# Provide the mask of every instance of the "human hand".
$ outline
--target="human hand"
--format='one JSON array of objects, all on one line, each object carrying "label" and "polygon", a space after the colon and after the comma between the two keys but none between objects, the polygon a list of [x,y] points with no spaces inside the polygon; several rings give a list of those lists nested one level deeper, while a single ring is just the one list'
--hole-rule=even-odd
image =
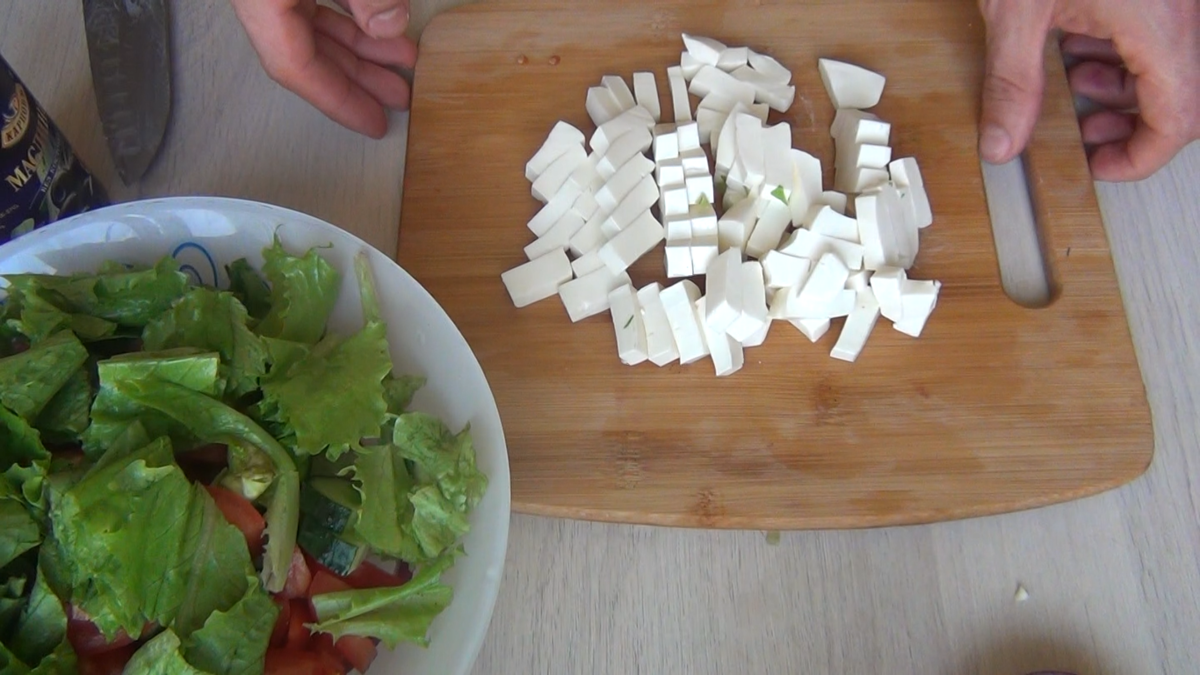
[{"label": "human hand", "polygon": [[411,68],[415,65],[417,50],[415,44],[403,34],[408,22],[408,0],[337,0],[354,18],[317,4],[316,0],[230,0],[269,76],[278,83],[302,97],[338,123],[373,138],[383,137],[387,130],[386,108],[405,110],[410,103],[410,87],[403,77],[388,67],[397,66]]},{"label": "human hand", "polygon": [[987,59],[981,123],[980,152],[985,161],[999,164],[1015,158],[1027,145],[1039,113],[1044,83],[1043,57],[1046,38],[1052,28],[1063,29],[1062,52],[1082,60],[1067,73],[1072,91],[1099,104],[1102,109],[1081,119],[1081,130],[1093,176],[1101,181],[1130,181],[1148,177],[1171,160],[1187,143],[1200,138],[1200,0],[979,0],[980,8],[987,25]]}]

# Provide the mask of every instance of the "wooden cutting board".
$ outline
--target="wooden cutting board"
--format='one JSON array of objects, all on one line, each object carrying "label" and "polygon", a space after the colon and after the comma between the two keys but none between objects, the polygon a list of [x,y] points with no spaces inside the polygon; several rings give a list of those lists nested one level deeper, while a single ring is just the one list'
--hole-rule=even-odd
[{"label": "wooden cutting board", "polygon": [[[779,529],[860,527],[932,521],[1004,512],[1082,497],[1132,480],[1149,465],[1154,442],[1145,393],[1060,60],[1048,60],[1048,96],[1029,159],[1055,293],[1051,306],[1032,310],[1015,305],[1002,290],[976,147],[984,30],[972,2],[857,0],[821,2],[543,2],[470,5],[439,16],[424,31],[415,77],[398,259],[440,302],[473,347],[495,392],[508,440],[515,511],[573,518],[684,526]],[[882,319],[857,363],[829,358],[841,322],[815,345],[785,322],[775,322],[765,346],[747,351],[747,366],[732,377],[717,379],[708,360],[688,366],[622,366],[608,313],[572,325],[557,297],[517,311],[501,283],[500,273],[524,261],[522,249],[532,238],[524,223],[538,210],[522,171],[554,122],[563,118],[591,134],[584,93],[605,74],[657,73],[664,112],[671,110],[664,69],[679,62],[682,30],[769,52],[794,71],[799,96],[789,113],[771,118],[791,122],[795,145],[822,157],[830,184],[832,110],[815,69],[818,55],[847,59],[886,74],[888,85],[876,113],[892,123],[895,156],[918,156],[937,221],[923,233],[914,277],[942,280],[941,301],[920,340],[901,335]],[[636,285],[664,279],[661,247],[630,270]]]}]

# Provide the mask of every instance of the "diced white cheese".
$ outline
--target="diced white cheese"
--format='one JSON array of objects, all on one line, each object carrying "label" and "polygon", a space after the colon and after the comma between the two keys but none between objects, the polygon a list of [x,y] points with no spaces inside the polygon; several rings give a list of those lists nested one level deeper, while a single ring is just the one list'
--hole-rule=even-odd
[{"label": "diced white cheese", "polygon": [[936,305],[941,286],[941,282],[933,281],[925,281],[905,280],[901,288],[901,301],[903,306],[902,319],[893,323],[893,327],[897,330],[912,337],[919,337]]},{"label": "diced white cheese", "polygon": [[664,234],[663,227],[647,210],[599,249],[598,254],[610,270],[614,273],[624,271],[663,240]]},{"label": "diced white cheese", "polygon": [[612,290],[631,283],[628,275],[623,272],[615,275],[606,268],[602,267],[583,276],[562,284],[558,290],[560,298],[573,323],[609,310],[609,294]]},{"label": "diced white cheese", "polygon": [[689,201],[686,186],[681,185],[674,187],[664,187],[660,193],[660,211],[665,219],[678,216],[686,216],[689,211]]},{"label": "diced white cheese", "polygon": [[[855,210],[859,227],[860,241],[864,249],[864,258],[863,265],[865,269],[879,271],[886,266],[883,239],[884,234],[880,224],[880,213],[879,196],[876,194],[860,195],[855,198]],[[881,305],[884,301],[880,298]]]},{"label": "diced white cheese", "polygon": [[656,132],[653,143],[653,149],[654,161],[659,163],[679,158],[679,149],[678,136],[673,125],[670,131]]},{"label": "diced white cheese", "polygon": [[624,230],[640,217],[657,202],[660,194],[659,190],[653,178],[647,175],[625,196],[617,207],[604,222],[603,229],[606,235],[611,239],[620,231]]},{"label": "diced white cheese", "polygon": [[826,317],[831,319],[848,316],[853,310],[855,306],[857,298],[857,292],[850,289],[842,289],[825,307],[821,312],[819,317],[803,317],[806,318],[815,318]]},{"label": "diced white cheese", "polygon": [[756,197],[744,185],[727,176],[725,191],[722,199],[723,207],[727,210],[732,208],[739,202],[747,198]]},{"label": "diced white cheese", "polygon": [[701,151],[700,133],[698,123],[694,122],[683,122],[677,126],[678,144],[681,159],[692,151]]},{"label": "diced white cheese", "polygon": [[685,51],[681,53],[680,65],[683,76],[689,82],[700,70],[705,64],[689,52]]},{"label": "diced white cheese", "polygon": [[[739,113],[735,121],[736,132],[737,154],[734,167],[731,171],[731,175],[739,179],[747,186],[753,189],[761,185],[765,178],[764,169],[763,128],[761,121],[751,115]],[[740,172],[734,171],[740,167]]]},{"label": "diced white cheese", "polygon": [[714,92],[702,98],[696,110],[710,110],[726,114],[732,111],[738,102]]},{"label": "diced white cheese", "polygon": [[567,122],[559,121],[554,126],[546,139],[535,154],[527,163],[525,173],[527,180],[533,182],[556,159],[570,146],[575,145],[582,146],[584,137],[582,132]]},{"label": "diced white cheese", "polygon": [[764,199],[757,202],[760,206],[757,222],[752,231],[746,246],[746,255],[755,258],[762,258],[769,251],[778,247],[783,236],[790,222],[791,216],[787,205],[775,199]]},{"label": "diced white cheese", "polygon": [[645,152],[649,149],[652,142],[652,135],[647,129],[632,129],[614,140],[597,162],[597,170],[600,175],[607,180],[619,169],[636,156]]},{"label": "diced white cheese", "polygon": [[736,157],[737,146],[736,141],[736,119],[738,114],[747,112],[746,107],[739,103],[730,112],[719,131],[715,132],[719,139],[714,154],[717,174],[722,176],[728,173],[732,166]]},{"label": "diced white cheese", "polygon": [[730,248],[723,252],[710,264],[706,274],[706,288],[708,301],[705,321],[715,332],[725,332],[729,327],[741,314],[743,302],[741,288],[741,266],[742,260],[741,249]]},{"label": "diced white cheese", "polygon": [[718,236],[719,248],[721,253],[731,248],[744,249],[757,221],[757,200],[753,197],[745,197],[727,210],[718,222]]},{"label": "diced white cheese", "polygon": [[586,153],[581,145],[572,145],[559,157],[550,164],[545,171],[541,173],[531,186],[531,191],[533,196],[544,203],[548,202],[563,186],[580,163],[587,161]]},{"label": "diced white cheese", "polygon": [[835,178],[835,188],[843,192],[851,194],[863,194],[878,188],[888,182],[888,174],[886,170],[862,167],[838,167]]},{"label": "diced white cheese", "polygon": [[698,203],[702,198],[711,203],[715,201],[714,183],[711,175],[706,173],[687,176],[685,179],[689,203],[694,204]]},{"label": "diced white cheese", "polygon": [[604,266],[603,260],[601,261],[596,251],[591,251],[572,261],[571,265],[575,278],[582,277]]},{"label": "diced white cheese", "polygon": [[748,65],[752,68],[768,78],[775,84],[786,85],[791,82],[792,75],[791,71],[781,64],[775,59],[768,55],[752,51],[748,54]]},{"label": "diced white cheese", "polygon": [[525,247],[524,251],[528,259],[532,261],[555,249],[565,250],[568,246],[571,238],[581,229],[586,222],[583,218],[576,214],[568,211],[543,235]]},{"label": "diced white cheese", "polygon": [[554,249],[538,259],[530,261],[502,273],[501,278],[515,306],[520,308],[549,297],[557,293],[559,287],[572,279],[572,271],[570,261],[563,249]]},{"label": "diced white cheese", "polygon": [[746,67],[748,61],[749,51],[748,47],[728,47],[722,51],[718,58],[717,67],[727,72],[732,72],[742,67]]},{"label": "diced white cheese", "polygon": [[855,243],[859,243],[858,223],[855,219],[844,216],[828,205],[814,206],[815,211],[811,208],[805,222],[805,227],[814,233]]},{"label": "diced white cheese", "polygon": [[795,95],[795,87],[785,83],[781,84],[773,78],[747,66],[744,66],[730,73],[734,78],[753,87],[755,91],[755,102],[766,104],[771,108],[781,112],[786,112],[793,102]]},{"label": "diced white cheese", "polygon": [[844,288],[850,271],[835,253],[825,253],[819,259],[797,297],[799,310],[802,318],[831,318],[832,315],[823,313],[828,305],[833,302]]},{"label": "diced white cheese", "polygon": [[794,189],[794,165],[791,152],[792,146],[792,134],[790,125],[786,123],[780,123],[762,129],[761,135],[763,150],[764,174],[764,184],[774,186],[784,187],[788,194]]},{"label": "diced white cheese", "polygon": [[634,72],[633,78],[635,98],[638,105],[648,111],[656,122],[661,119],[661,110],[656,78],[653,72]]},{"label": "diced white cheese", "polygon": [[693,275],[701,275],[706,274],[708,268],[719,254],[718,237],[714,235],[702,235],[694,237],[691,244],[692,270]]},{"label": "diced white cheese", "polygon": [[704,64],[715,66],[719,63],[721,53],[727,49],[726,45],[714,39],[702,36],[683,33],[682,38],[684,46],[688,53]]},{"label": "diced white cheese", "polygon": [[801,319],[789,319],[789,322],[811,341],[814,343],[818,342],[828,331],[831,326],[831,321],[828,319]]},{"label": "diced white cheese", "polygon": [[867,109],[877,105],[882,95],[886,80],[882,75],[853,64],[821,57],[818,61],[818,68],[822,81],[835,108]]},{"label": "diced white cheese", "polygon": [[565,214],[571,211],[574,204],[581,195],[581,190],[567,183],[538,212],[526,225],[535,236],[542,236]]},{"label": "diced white cheese", "polygon": [[880,229],[882,237],[885,265],[911,269],[917,256],[919,247],[919,233],[915,222],[908,218],[898,192],[893,185],[887,183],[879,191],[878,213]]},{"label": "diced white cheese", "polygon": [[607,236],[603,233],[603,223],[608,219],[608,213],[600,207],[570,240],[568,244],[570,252],[576,256],[582,256],[598,250],[607,240]]},{"label": "diced white cheese", "polygon": [[703,149],[697,147],[686,150],[681,150],[680,161],[682,163],[686,176],[691,176],[700,174],[709,175],[709,169],[708,158]]},{"label": "diced white cheese", "polygon": [[656,169],[656,179],[660,188],[677,187],[683,187],[686,189],[684,168],[680,160],[676,159],[665,160],[659,163]]},{"label": "diced white cheese", "polygon": [[692,238],[700,237],[717,236],[718,232],[718,220],[714,209],[710,202],[708,203],[700,203],[690,206],[689,211],[689,216],[691,224]]},{"label": "diced white cheese", "polygon": [[668,242],[664,249],[665,265],[667,278],[680,278],[689,277],[694,274],[693,267],[692,247],[689,242],[679,243]]},{"label": "diced white cheese", "polygon": [[590,190],[582,193],[571,207],[572,212],[588,220],[595,213],[599,206],[595,199],[595,194]]},{"label": "diced white cheese", "polygon": [[904,189],[912,187],[924,187],[923,178],[918,165],[917,160],[913,157],[905,157],[891,161],[888,167],[892,181],[897,188]]},{"label": "diced white cheese", "polygon": [[831,135],[837,142],[851,144],[864,144],[889,145],[891,125],[873,114],[858,110],[841,109],[836,114],[831,129]]},{"label": "diced white cheese", "polygon": [[606,86],[593,86],[588,89],[585,104],[586,110],[593,123],[597,127],[614,118],[624,111],[616,97]]},{"label": "diced white cheese", "polygon": [[707,311],[706,305],[707,297],[701,297],[695,303],[695,312],[709,348],[716,376],[721,377],[727,376],[741,369],[744,363],[743,346],[724,332],[713,331],[704,319]]},{"label": "diced white cheese", "polygon": [[705,335],[697,320],[694,303],[702,296],[697,286],[689,280],[684,280],[662,290],[660,296],[679,354],[679,360],[682,365],[693,363],[709,354],[709,348],[705,339]]},{"label": "diced white cheese", "polygon": [[591,153],[584,162],[580,162],[568,178],[562,189],[566,189],[566,186],[571,186],[583,192],[589,191],[594,192],[603,186],[604,180],[596,169],[600,156],[595,153]]},{"label": "diced white cheese", "polygon": [[768,319],[758,331],[750,336],[745,340],[740,342],[743,348],[751,348],[761,346],[767,339],[773,321]]},{"label": "diced white cheese", "polygon": [[691,108],[688,96],[688,86],[685,81],[682,69],[678,66],[672,66],[667,69],[669,85],[672,99],[675,123],[681,123],[691,121]]},{"label": "diced white cheese", "polygon": [[763,267],[759,261],[744,261],[741,266],[741,274],[740,281],[742,297],[742,308],[739,316],[727,329],[727,333],[740,343],[759,333],[768,320]]},{"label": "diced white cheese", "polygon": [[932,224],[933,217],[926,189],[922,186],[910,186],[901,193],[901,200],[907,217],[917,228],[925,228]]},{"label": "diced white cheese", "polygon": [[664,223],[665,241],[669,244],[687,244],[691,242],[693,237],[692,223],[690,217],[686,216],[666,218]]},{"label": "diced white cheese", "polygon": [[624,112],[633,108],[637,105],[633,94],[628,84],[623,77],[615,75],[606,75],[601,78],[601,84],[611,92]]},{"label": "diced white cheese", "polygon": [[829,206],[836,212],[843,215],[847,212],[848,199],[845,193],[834,191],[824,191],[819,198],[814,204],[821,204]]},{"label": "diced white cheese", "polygon": [[865,143],[852,145],[847,149],[849,155],[846,159],[847,164],[860,168],[886,169],[891,159],[892,150],[889,146]]},{"label": "diced white cheese", "polygon": [[753,85],[741,81],[715,66],[705,65],[690,82],[687,90],[692,94],[702,98],[711,94],[715,94],[727,99],[742,103],[747,106],[755,102],[755,89]]},{"label": "diced white cheese", "polygon": [[883,267],[874,272],[870,278],[870,286],[880,307],[883,316],[894,323],[902,320],[903,316],[902,289],[907,278],[905,271],[899,268]]},{"label": "diced white cheese", "polygon": [[634,106],[598,127],[591,137],[589,144],[594,154],[603,155],[610,145],[615,139],[628,132],[637,129],[651,130],[655,126],[655,121],[648,111],[639,106]]},{"label": "diced white cheese", "polygon": [[869,270],[856,270],[851,273],[846,282],[846,288],[859,292],[870,289],[870,279],[873,273]]},{"label": "diced white cheese", "polygon": [[833,253],[850,270],[858,270],[863,268],[864,247],[859,244],[836,238],[827,236],[805,229],[797,229],[778,247],[779,251],[793,256],[818,260],[826,253]]},{"label": "diced white cheese", "polygon": [[645,325],[640,306],[637,300],[637,295],[632,285],[626,284],[610,292],[609,297],[610,312],[613,322],[618,354],[622,363],[632,366],[640,364],[648,359],[647,340]]},{"label": "diced white cheese", "polygon": [[856,291],[856,303],[852,312],[848,315],[838,339],[831,352],[833,358],[851,362],[856,361],[874,328],[880,313],[880,307],[874,296],[873,292],[869,289]]},{"label": "diced white cheese", "polygon": [[823,191],[823,176],[821,163],[819,159],[808,153],[798,149],[791,149],[790,154],[793,166],[793,183],[788,205],[790,211],[792,223],[798,227],[802,224],[805,216],[812,205],[820,199]]},{"label": "diced white cheese", "polygon": [[667,315],[660,296],[662,288],[659,283],[651,283],[637,291],[637,299],[642,311],[646,334],[648,359],[656,365],[661,367],[679,359],[679,354]]},{"label": "diced white cheese", "polygon": [[600,208],[609,213],[614,212],[621,202],[639,183],[644,182],[655,164],[642,154],[636,154],[607,180],[603,186],[595,195],[595,199]]},{"label": "diced white cheese", "polygon": [[720,128],[728,117],[728,113],[707,108],[698,108],[696,115],[699,136],[701,143],[710,145],[711,147],[713,135],[719,132]]},{"label": "diced white cheese", "polygon": [[796,257],[777,251],[768,251],[761,260],[766,286],[772,289],[785,288],[802,284],[807,277],[812,263],[810,259]]}]

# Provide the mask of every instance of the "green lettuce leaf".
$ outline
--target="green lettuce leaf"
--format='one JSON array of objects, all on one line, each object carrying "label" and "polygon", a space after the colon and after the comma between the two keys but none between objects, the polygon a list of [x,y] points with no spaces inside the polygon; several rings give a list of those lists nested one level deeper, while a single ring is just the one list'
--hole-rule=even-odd
[{"label": "green lettuce leaf", "polygon": [[262,319],[269,313],[271,306],[271,291],[265,280],[249,264],[246,259],[240,258],[225,267],[230,281],[230,291],[235,294],[246,308],[250,316],[256,322]]},{"label": "green lettuce leaf", "polygon": [[0,360],[0,403],[28,421],[32,421],[84,364],[88,356],[87,350],[70,331],[62,331],[43,341],[32,345],[28,350]]},{"label": "green lettuce leaf", "polygon": [[403,461],[390,445],[363,447],[354,453],[352,471],[355,487],[360,495],[362,507],[354,527],[354,533],[375,550],[386,555],[411,560],[417,554],[412,541],[402,529],[401,523],[406,521],[411,509],[407,499],[407,489],[411,482]]},{"label": "green lettuce leaf", "polygon": [[[96,457],[115,446],[132,450],[131,443],[138,447],[152,438],[167,436],[182,448],[190,447],[195,441],[185,425],[176,422],[166,415],[130,400],[118,390],[121,382],[150,380],[174,383],[205,394],[216,395],[220,390],[220,356],[213,352],[200,352],[188,347],[158,352],[140,352],[121,355],[98,363],[100,387],[91,407],[91,423],[83,436],[83,447],[90,457]],[[135,423],[141,427],[141,431],[128,428]]]},{"label": "green lettuce leaf", "polygon": [[469,426],[454,435],[439,418],[425,413],[413,412],[402,414],[396,418],[393,429],[393,443],[399,450],[402,456],[414,464],[414,475],[419,484],[436,484],[444,497],[461,513],[465,513],[476,506],[486,490],[488,482],[486,475],[479,471],[476,465],[476,457]]},{"label": "green lettuce leaf", "polygon": [[69,642],[64,638],[51,654],[45,658],[35,667],[30,671],[30,675],[73,675],[78,672],[77,657]]},{"label": "green lettuce leaf", "polygon": [[[0,569],[4,567],[26,552],[40,545],[42,538],[41,529],[21,500],[0,493]],[[12,489],[6,479],[0,479],[0,492]]]},{"label": "green lettuce leaf", "polygon": [[222,486],[242,495],[249,500],[256,500],[263,495],[273,482],[275,475],[275,467],[270,458],[266,453],[254,446],[239,441],[228,445],[227,457],[228,467],[219,478],[219,482]]},{"label": "green lettuce leaf", "polygon": [[0,675],[27,675],[31,672],[29,666],[25,664],[9,651],[3,643],[0,643]]},{"label": "green lettuce leaf", "polygon": [[402,586],[376,589],[351,590],[314,595],[312,601],[318,621],[310,626],[313,631],[329,633],[336,639],[348,635],[378,638],[390,649],[405,641],[428,645],[427,633],[432,620],[450,604],[453,596],[453,588],[440,582],[441,575],[452,566],[455,559],[462,551],[455,549],[419,570],[413,578]]},{"label": "green lettuce leaf", "polygon": [[454,545],[460,537],[468,533],[470,528],[464,512],[456,508],[441,492],[436,485],[427,485],[408,494],[408,498],[412,505],[412,518],[410,528],[425,557],[431,558],[440,554]]},{"label": "green lettuce leaf", "polygon": [[79,443],[90,422],[90,409],[94,392],[86,367],[76,370],[63,386],[47,404],[32,424],[51,442],[63,444]]},{"label": "green lettuce leaf", "polygon": [[122,675],[212,675],[189,664],[181,652],[182,643],[180,637],[172,630],[168,628],[157,635],[138,649],[125,667]]},{"label": "green lettuce leaf", "polygon": [[250,444],[265,452],[275,466],[275,481],[265,517],[267,540],[262,575],[263,582],[269,592],[277,592],[283,588],[294,548],[299,515],[299,475],[289,454],[273,437],[247,417],[211,397],[174,383],[150,380],[131,380],[117,383],[118,391],[136,403],[163,413],[185,426],[203,442],[232,444],[238,442]]},{"label": "green lettuce leaf", "polygon": [[428,382],[424,376],[408,375],[397,376],[393,374],[384,380],[384,392],[388,414],[399,415],[406,411],[416,393]]},{"label": "green lettuce leaf", "polygon": [[263,250],[264,261],[263,272],[271,286],[271,308],[255,329],[261,335],[310,344],[318,342],[325,333],[327,320],[336,302],[341,280],[336,270],[317,254],[316,249],[311,249],[302,257],[291,256],[284,248],[277,236],[272,246]]},{"label": "green lettuce leaf", "polygon": [[267,348],[261,339],[247,327],[248,312],[233,294],[205,288],[195,288],[182,297],[172,308],[148,324],[143,333],[144,350],[153,351],[183,347],[189,347],[220,353],[227,393],[235,397],[243,395],[258,388],[258,379],[266,372]]},{"label": "green lettuce leaf", "polygon": [[17,621],[28,603],[28,599],[25,597],[26,575],[12,575],[0,585],[0,643],[6,643],[10,641],[10,636]]},{"label": "green lettuce leaf", "polygon": [[[83,609],[109,640],[122,628],[132,636],[140,633],[145,621],[154,621],[186,635],[200,627],[212,612],[230,608],[247,592],[247,578],[255,573],[241,531],[227,522],[204,488],[191,484],[174,462],[171,444],[163,437],[145,447],[95,468],[50,504],[51,534],[45,545],[53,548],[70,592],[69,601]],[[202,397],[175,384],[171,387]]]},{"label": "green lettuce leaf", "polygon": [[28,466],[31,462],[50,459],[50,455],[41,442],[39,433],[23,419],[10,411],[5,406],[0,406],[0,466],[6,470],[14,465]]},{"label": "green lettuce leaf", "polygon": [[43,574],[39,572],[26,606],[17,624],[13,639],[9,641],[14,654],[27,664],[42,664],[65,642],[67,635],[67,617],[61,599],[53,592]]},{"label": "green lettuce leaf", "polygon": [[229,611],[218,611],[209,616],[204,625],[183,641],[182,652],[188,663],[215,675],[256,675],[262,672],[266,653],[279,609],[255,578],[250,578],[247,592]]},{"label": "green lettuce leaf", "polygon": [[[28,277],[17,281],[10,288],[5,323],[6,329],[22,334],[35,344],[62,330],[67,329],[86,341],[103,339],[114,334],[117,328],[116,324],[99,318],[81,314],[73,314],[58,308],[41,294],[36,278]],[[23,292],[22,287],[29,289]]]}]

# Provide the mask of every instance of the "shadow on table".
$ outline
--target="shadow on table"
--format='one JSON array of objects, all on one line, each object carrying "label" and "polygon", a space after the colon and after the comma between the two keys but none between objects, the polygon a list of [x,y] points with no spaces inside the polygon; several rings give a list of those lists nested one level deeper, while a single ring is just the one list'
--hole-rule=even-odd
[{"label": "shadow on table", "polygon": [[1106,675],[1127,675],[1111,670],[1116,660],[1102,646],[1093,642],[1084,643],[1071,636],[1060,637],[1029,634],[1022,632],[999,636],[983,649],[966,655],[953,672],[944,675],[1096,675],[1102,672]]}]

